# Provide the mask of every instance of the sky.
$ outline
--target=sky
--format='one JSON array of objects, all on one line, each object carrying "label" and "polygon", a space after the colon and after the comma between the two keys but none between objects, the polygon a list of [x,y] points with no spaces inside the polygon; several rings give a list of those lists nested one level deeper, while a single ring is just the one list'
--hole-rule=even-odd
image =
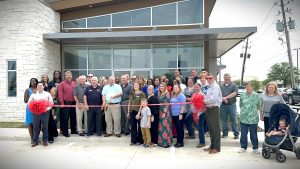
[{"label": "sky", "polygon": [[[281,11],[280,5],[280,0],[217,0],[211,15],[210,18],[210,28],[227,27],[242,27],[257,26],[257,32],[250,36],[249,40],[251,48],[247,50],[251,55],[251,59],[246,59],[244,78],[244,81],[256,79],[261,81],[266,79],[271,66],[277,63],[284,62],[288,62],[288,58],[286,40],[284,32],[280,33],[276,31],[276,24],[277,20],[282,20],[282,14],[278,15],[278,11]],[[243,60],[240,56],[240,53],[244,52],[244,49],[246,42],[244,41],[222,56],[221,61],[223,65],[226,65],[226,68],[222,70],[221,75],[225,73],[230,73],[232,77],[232,80],[237,80],[241,79],[242,66]],[[297,64],[297,51],[292,49],[300,48],[300,0],[294,0],[285,6],[286,8],[291,9],[291,14],[286,13],[287,19],[290,17],[295,20],[296,26],[295,30],[290,30],[291,48],[292,52],[293,64],[296,68]],[[300,66],[300,49],[299,51],[299,68]],[[280,36],[284,41],[277,40]],[[278,6],[273,4],[278,1]],[[286,4],[288,0],[283,0]]]}]

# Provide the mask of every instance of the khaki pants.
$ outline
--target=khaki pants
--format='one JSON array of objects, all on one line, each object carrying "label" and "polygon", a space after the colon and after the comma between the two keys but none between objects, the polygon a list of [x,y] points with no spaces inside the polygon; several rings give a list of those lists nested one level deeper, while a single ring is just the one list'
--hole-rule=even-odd
[{"label": "khaki pants", "polygon": [[76,109],[76,117],[77,125],[77,129],[79,133],[82,133],[83,131],[82,124],[83,126],[82,119],[84,116],[84,130],[86,134],[88,132],[87,121],[87,112],[85,108],[81,108],[81,110],[77,108]]},{"label": "khaki pants", "polygon": [[105,120],[107,125],[106,130],[107,134],[113,134],[113,130],[114,130],[114,134],[121,134],[121,109],[120,104],[108,104],[107,107],[107,109],[105,113]]},{"label": "khaki pants", "polygon": [[144,142],[144,144],[150,145],[151,141],[151,139],[150,128],[141,128],[143,138]]}]

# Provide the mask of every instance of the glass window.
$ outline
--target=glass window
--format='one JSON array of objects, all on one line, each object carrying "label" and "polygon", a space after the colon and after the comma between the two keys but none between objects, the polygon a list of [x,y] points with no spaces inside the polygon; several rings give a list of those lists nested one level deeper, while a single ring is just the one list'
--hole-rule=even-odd
[{"label": "glass window", "polygon": [[102,77],[103,76],[108,78],[109,77],[112,75],[112,71],[110,70],[89,70],[89,73],[91,73],[99,79],[99,77]]},{"label": "glass window", "polygon": [[117,77],[121,77],[122,75],[129,74],[127,75],[131,76],[131,72],[129,71],[114,71],[114,76]]},{"label": "glass window", "polygon": [[134,45],[130,46],[131,50],[131,68],[150,68],[151,66],[151,52],[150,45]]},{"label": "glass window", "polygon": [[181,73],[182,77],[190,77],[191,76],[191,72],[192,70],[196,70],[197,72],[197,74],[198,76],[201,71],[202,67],[200,68],[193,68],[183,69],[179,69]]},{"label": "glass window", "polygon": [[112,27],[122,27],[131,26],[131,12],[124,12],[122,13],[113,14],[112,16]]},{"label": "glass window", "polygon": [[83,46],[67,46],[69,47],[64,47],[64,68],[67,69],[87,69],[87,48]]},{"label": "glass window", "polygon": [[16,78],[17,74],[16,67],[16,61],[8,61],[8,84],[7,89],[8,97],[16,97],[17,91],[16,93],[17,87]]},{"label": "glass window", "polygon": [[188,1],[180,2],[178,4],[178,24],[184,24],[199,23],[203,23],[203,0],[192,0]]},{"label": "glass window", "polygon": [[130,68],[130,50],[128,45],[118,45],[114,46],[114,66],[115,70],[117,68]]},{"label": "glass window", "polygon": [[105,15],[107,16],[102,16],[90,18],[87,19],[87,26],[88,28],[93,27],[111,27],[111,22],[110,15]]},{"label": "glass window", "polygon": [[185,43],[179,43],[178,46],[178,67],[196,67],[203,66],[204,62],[203,55],[203,47],[202,43],[190,43],[183,44]]},{"label": "glass window", "polygon": [[89,55],[88,56],[88,68],[91,69],[111,69],[111,63],[112,59],[111,54],[111,47],[109,46],[92,46],[88,48]]},{"label": "glass window", "polygon": [[145,9],[144,9],[132,11],[132,26],[150,26],[151,24],[151,8],[147,8]]},{"label": "glass window", "polygon": [[152,12],[152,24],[155,25],[175,25],[176,23],[176,3],[171,4],[165,5],[164,5],[156,7],[153,7]]},{"label": "glass window", "polygon": [[[86,69],[78,70],[72,70],[68,69],[63,71],[64,72],[68,70],[69,71],[73,72],[72,73],[72,79],[75,81],[77,77],[81,76],[79,75],[83,75],[87,76],[87,70]],[[64,79],[64,75],[62,75],[63,77]]]},{"label": "glass window", "polygon": [[173,76],[175,69],[153,69],[153,77],[158,77],[164,75],[165,75],[169,78]]},{"label": "glass window", "polygon": [[63,28],[86,28],[86,19],[80,19],[76,20],[63,22]]},{"label": "glass window", "polygon": [[141,76],[145,78],[145,79],[149,79],[150,77],[150,71],[132,71],[132,76]]},{"label": "glass window", "polygon": [[153,47],[153,68],[177,68],[177,48],[176,44],[154,44]]}]

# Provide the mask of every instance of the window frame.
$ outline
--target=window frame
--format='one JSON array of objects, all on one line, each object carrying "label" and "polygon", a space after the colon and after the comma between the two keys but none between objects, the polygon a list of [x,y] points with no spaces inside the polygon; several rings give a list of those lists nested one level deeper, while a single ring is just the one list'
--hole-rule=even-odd
[{"label": "window frame", "polygon": [[[6,83],[7,89],[6,91],[7,97],[13,98],[11,97],[17,97],[17,60],[15,59],[8,59],[6,62],[7,67],[6,71],[7,69],[7,85]],[[16,74],[16,95],[14,96],[9,96],[9,80],[8,75],[9,77],[9,72],[15,72]],[[15,65],[15,70],[9,70],[8,63],[11,62],[14,61],[16,66]]]}]

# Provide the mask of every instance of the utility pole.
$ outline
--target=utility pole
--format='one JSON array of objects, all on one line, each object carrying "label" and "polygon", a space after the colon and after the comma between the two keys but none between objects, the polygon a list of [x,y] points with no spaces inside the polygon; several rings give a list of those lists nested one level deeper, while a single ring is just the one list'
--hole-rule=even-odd
[{"label": "utility pole", "polygon": [[[246,42],[245,53],[240,55],[242,58],[243,56],[243,63],[241,77],[240,86],[243,86],[243,80],[244,76],[245,66],[247,56],[248,44],[248,39],[247,37]],[[250,58],[250,54],[248,57]]]},{"label": "utility pole", "polygon": [[292,57],[291,52],[290,41],[289,32],[287,26],[285,11],[284,6],[283,0],[281,0],[281,7],[283,20],[283,24],[285,32],[286,37],[286,41],[288,53],[288,57],[291,71],[291,78],[292,88],[296,87],[295,86],[295,79],[293,65]]},{"label": "utility pole", "polygon": [[[296,59],[297,63],[296,61],[297,65],[297,72],[298,76],[296,77],[299,77],[299,73],[298,60],[298,51],[300,48],[296,48],[292,50],[296,50],[297,52],[297,61]],[[297,82],[299,80],[298,78]]]}]

